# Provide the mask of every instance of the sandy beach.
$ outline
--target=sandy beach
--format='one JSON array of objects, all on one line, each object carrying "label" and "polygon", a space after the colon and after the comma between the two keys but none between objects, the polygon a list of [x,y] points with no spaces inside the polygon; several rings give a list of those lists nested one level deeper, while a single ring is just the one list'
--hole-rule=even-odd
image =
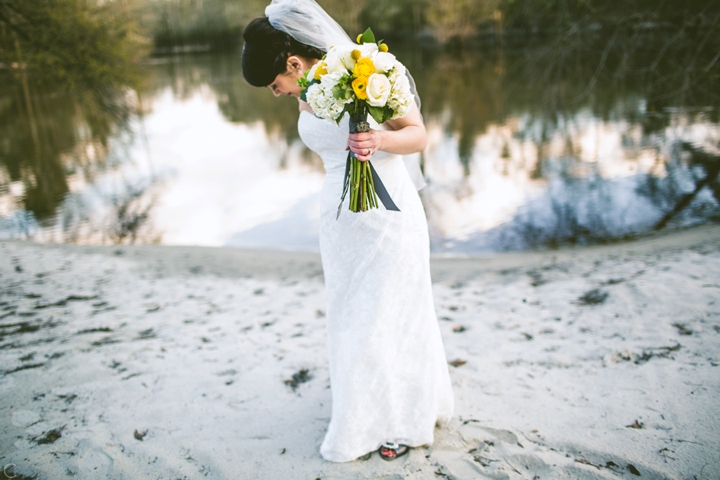
[{"label": "sandy beach", "polygon": [[323,277],[319,254],[194,247],[49,245],[7,240],[0,242],[0,462],[7,478],[154,479],[603,479],[607,478],[720,479],[720,225],[710,224],[629,242],[552,251],[508,253],[479,258],[432,258],[433,290],[456,399],[455,416],[449,424],[436,427],[434,443],[389,463],[374,453],[369,460],[335,464],[323,460],[318,450],[329,421],[331,397],[325,341]]}]

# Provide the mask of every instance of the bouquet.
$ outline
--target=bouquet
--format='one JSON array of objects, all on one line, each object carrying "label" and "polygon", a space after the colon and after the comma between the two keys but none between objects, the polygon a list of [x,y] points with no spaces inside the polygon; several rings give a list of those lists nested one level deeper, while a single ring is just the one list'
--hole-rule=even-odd
[{"label": "bouquet", "polygon": [[[368,113],[378,123],[406,116],[414,100],[404,66],[388,51],[388,46],[381,41],[376,42],[373,32],[369,28],[357,37],[357,44],[330,47],[326,55],[297,81],[302,88],[301,99],[309,103],[316,116],[339,123],[346,112],[350,117],[350,133],[369,132]],[[378,207],[378,196],[388,210],[399,210],[390,197],[370,161],[360,162],[350,150],[347,159],[343,190],[338,209],[338,218],[346,193],[350,193],[349,209],[354,213]]]}]

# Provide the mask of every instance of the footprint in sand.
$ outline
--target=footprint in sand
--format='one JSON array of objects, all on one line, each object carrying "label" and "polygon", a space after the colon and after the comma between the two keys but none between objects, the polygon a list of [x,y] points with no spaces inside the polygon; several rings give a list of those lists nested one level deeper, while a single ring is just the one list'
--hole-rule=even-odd
[{"label": "footprint in sand", "polygon": [[26,410],[17,410],[12,412],[11,419],[12,424],[17,427],[28,427],[33,424],[39,421],[40,417],[38,413],[32,411]]},{"label": "footprint in sand", "polygon": [[92,473],[95,478],[104,478],[111,473],[114,465],[114,461],[111,456],[106,453],[102,448],[96,447],[89,439],[81,440],[78,446],[78,454],[80,458],[78,465],[81,471]]}]

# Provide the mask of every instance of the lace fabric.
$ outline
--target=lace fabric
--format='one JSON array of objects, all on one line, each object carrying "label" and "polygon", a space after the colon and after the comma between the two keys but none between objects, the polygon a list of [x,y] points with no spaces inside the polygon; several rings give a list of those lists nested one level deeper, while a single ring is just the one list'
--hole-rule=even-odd
[{"label": "lace fabric", "polygon": [[326,176],[321,195],[320,246],[327,297],[326,323],[332,398],[332,417],[319,452],[325,459],[337,462],[349,461],[378,448],[387,440],[415,447],[433,443],[436,422],[448,422],[453,413],[454,399],[443,345],[433,301],[429,264],[429,243],[427,223],[423,206],[401,156],[377,152],[372,162],[401,212],[388,211],[382,208],[354,214],[347,209],[347,197],[339,218],[335,218],[341,193],[347,153],[345,149],[348,132],[347,115],[339,125],[316,117],[308,112],[301,112],[298,124],[299,133],[306,145],[320,155],[326,168]]}]

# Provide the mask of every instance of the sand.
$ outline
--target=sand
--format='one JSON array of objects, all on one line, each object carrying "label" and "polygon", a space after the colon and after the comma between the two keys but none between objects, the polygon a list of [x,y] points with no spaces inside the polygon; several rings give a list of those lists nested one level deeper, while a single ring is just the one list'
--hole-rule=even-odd
[{"label": "sand", "polygon": [[435,442],[393,462],[384,462],[375,452],[369,460],[340,463],[324,462],[318,450],[329,421],[331,399],[325,342],[323,276],[318,254],[199,247],[43,245],[20,241],[0,241],[0,462],[9,478],[228,479],[476,479],[720,478],[720,225],[707,225],[625,243],[554,251],[500,254],[475,258],[432,258],[434,297],[456,397],[456,413],[451,423],[436,428]]}]

